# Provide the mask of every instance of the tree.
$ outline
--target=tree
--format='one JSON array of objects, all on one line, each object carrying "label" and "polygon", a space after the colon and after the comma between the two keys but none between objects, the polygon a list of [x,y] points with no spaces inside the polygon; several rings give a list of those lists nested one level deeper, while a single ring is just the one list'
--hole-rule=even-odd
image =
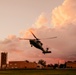
[{"label": "tree", "polygon": [[44,66],[46,66],[46,61],[45,61],[41,59],[41,60],[38,61],[38,64],[40,64]]},{"label": "tree", "polygon": [[53,64],[48,64],[47,67],[51,69],[53,69]]},{"label": "tree", "polygon": [[27,61],[26,59],[25,62],[29,63],[28,59]]},{"label": "tree", "polygon": [[55,69],[58,68],[58,64],[54,64],[53,68]]},{"label": "tree", "polygon": [[60,64],[59,68],[64,68],[64,64]]},{"label": "tree", "polygon": [[66,68],[66,63],[62,64],[61,65],[60,63],[59,68]]}]

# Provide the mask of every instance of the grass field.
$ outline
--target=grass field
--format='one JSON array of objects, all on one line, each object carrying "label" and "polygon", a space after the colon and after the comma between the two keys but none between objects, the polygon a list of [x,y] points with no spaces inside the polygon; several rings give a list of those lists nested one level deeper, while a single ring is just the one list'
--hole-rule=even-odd
[{"label": "grass field", "polygon": [[55,70],[6,70],[0,71],[0,75],[76,75],[76,69],[59,69]]}]

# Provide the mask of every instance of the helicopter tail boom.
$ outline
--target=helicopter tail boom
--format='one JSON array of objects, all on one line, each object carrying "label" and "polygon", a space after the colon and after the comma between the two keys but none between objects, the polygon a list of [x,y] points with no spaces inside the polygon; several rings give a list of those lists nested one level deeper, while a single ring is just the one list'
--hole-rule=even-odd
[{"label": "helicopter tail boom", "polygon": [[51,53],[51,51],[45,51],[42,53],[46,54],[47,53]]},{"label": "helicopter tail boom", "polygon": [[50,49],[48,48],[45,49],[47,50],[42,52],[45,54],[46,53],[51,53],[51,51],[47,51]]}]

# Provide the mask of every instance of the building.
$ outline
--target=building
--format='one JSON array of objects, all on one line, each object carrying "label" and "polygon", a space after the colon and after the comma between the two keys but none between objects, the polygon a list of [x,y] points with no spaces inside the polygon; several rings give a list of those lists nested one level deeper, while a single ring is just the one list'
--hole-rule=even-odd
[{"label": "building", "polygon": [[4,69],[7,67],[7,53],[3,52],[1,54],[1,68]]},{"label": "building", "polygon": [[76,68],[76,61],[73,62],[69,61],[67,62],[66,63],[66,67],[69,68]]},{"label": "building", "polygon": [[37,63],[33,62],[25,61],[9,61],[8,68],[11,69],[36,69],[37,67]]}]

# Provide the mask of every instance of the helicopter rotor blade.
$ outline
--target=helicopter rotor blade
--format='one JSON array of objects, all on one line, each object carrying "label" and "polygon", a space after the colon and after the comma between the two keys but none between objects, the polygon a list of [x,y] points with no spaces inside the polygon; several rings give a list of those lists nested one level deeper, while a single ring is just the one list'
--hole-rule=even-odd
[{"label": "helicopter rotor blade", "polygon": [[19,40],[30,40],[32,39],[23,38],[19,38]]},{"label": "helicopter rotor blade", "polygon": [[40,40],[32,33],[34,32],[30,31],[34,37],[38,40]]},{"label": "helicopter rotor blade", "polygon": [[53,39],[58,37],[51,37],[49,38],[44,38],[38,40],[47,39]]},{"label": "helicopter rotor blade", "polygon": [[51,37],[49,38],[45,38],[48,39],[53,39],[58,37]]},{"label": "helicopter rotor blade", "polygon": [[[49,38],[44,38],[40,39],[36,38],[37,40],[48,39],[53,39],[58,37],[51,37]],[[19,40],[35,40],[33,39],[23,38],[19,38]]]}]

